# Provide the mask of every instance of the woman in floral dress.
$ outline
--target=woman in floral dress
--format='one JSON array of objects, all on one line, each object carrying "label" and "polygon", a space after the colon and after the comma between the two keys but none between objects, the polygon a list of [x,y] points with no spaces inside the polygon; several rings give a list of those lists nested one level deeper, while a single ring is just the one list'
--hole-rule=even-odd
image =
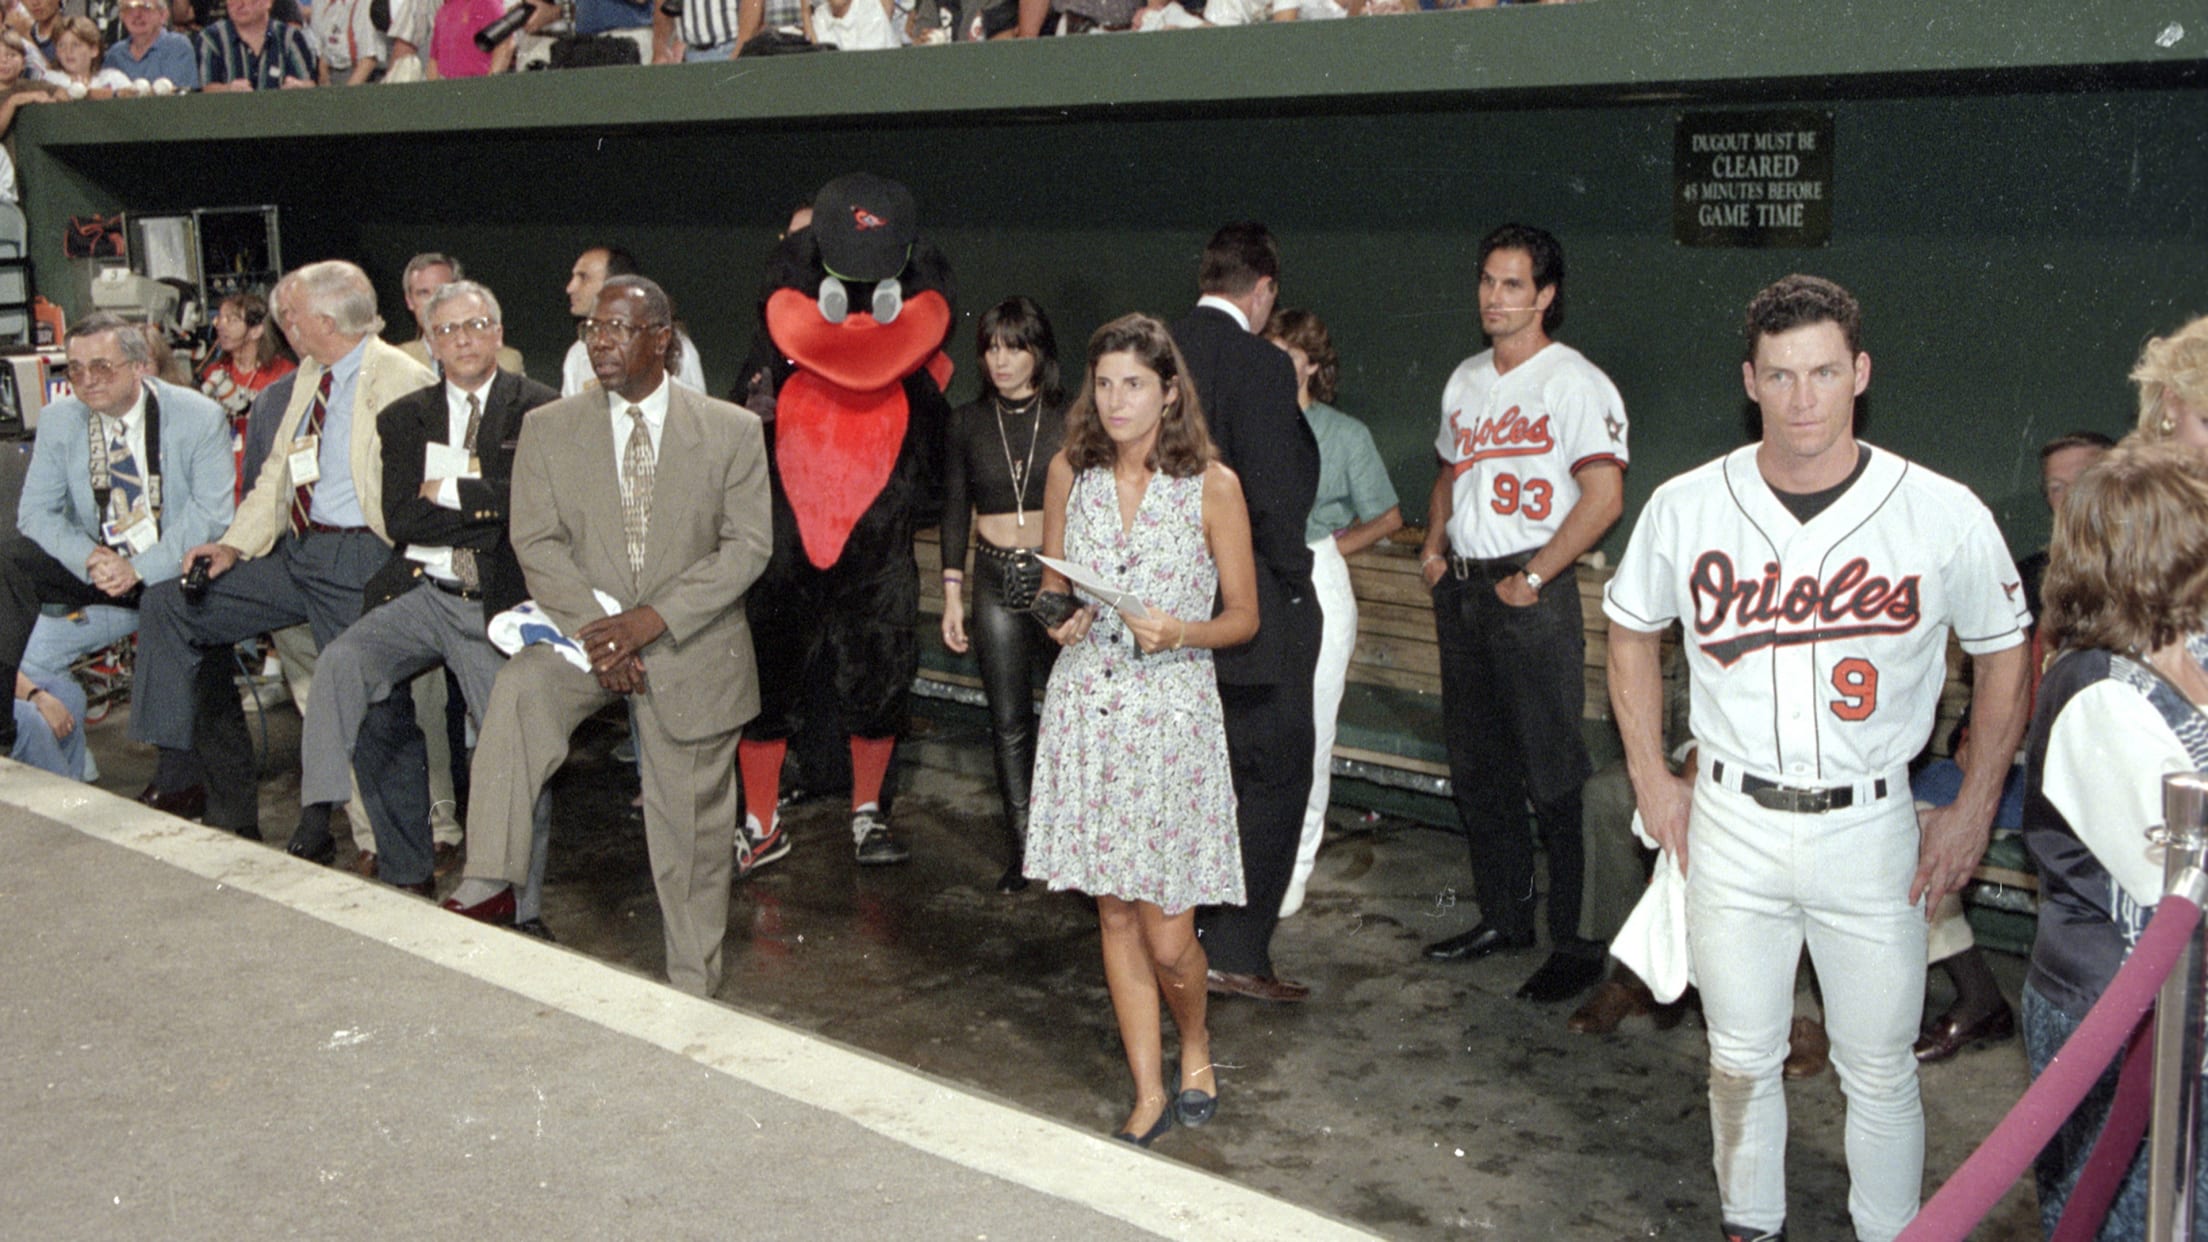
[{"label": "woman in floral dress", "polygon": [[[1206,1021],[1206,956],[1193,931],[1198,904],[1240,904],[1244,891],[1225,736],[1210,649],[1247,642],[1259,623],[1248,519],[1239,480],[1215,459],[1192,382],[1164,324],[1133,314],[1103,326],[1089,342],[1087,382],[1068,416],[1063,449],[1051,464],[1046,493],[1045,554],[1075,563],[1143,603],[1121,612],[1090,604],[1050,631],[1065,648],[1049,680],[1035,771],[1027,873],[1053,888],[1087,892],[1097,899],[1106,979],[1135,1091],[1135,1104],[1115,1136],[1145,1146],[1174,1125],[1208,1122],[1218,1099]],[[1180,1035],[1179,1094],[1168,1092],[1162,1076],[1161,994]],[[1064,577],[1046,575],[1045,592],[1070,590]]]}]

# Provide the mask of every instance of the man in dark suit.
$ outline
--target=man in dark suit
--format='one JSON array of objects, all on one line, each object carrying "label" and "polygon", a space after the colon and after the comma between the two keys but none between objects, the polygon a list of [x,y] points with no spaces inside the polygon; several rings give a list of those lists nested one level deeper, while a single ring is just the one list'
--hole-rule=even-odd
[{"label": "man in dark suit", "polygon": [[505,923],[530,866],[534,805],[545,782],[566,758],[571,731],[592,713],[624,697],[633,704],[643,778],[645,836],[663,919],[668,979],[682,991],[708,996],[720,981],[738,823],[734,764],[739,731],[759,711],[758,677],[743,596],[766,566],[773,538],[768,475],[761,424],[754,414],[674,382],[668,371],[678,350],[669,301],[657,285],[639,276],[608,279],[581,328],[598,388],[535,411],[514,460],[511,540],[534,602],[565,638],[522,647],[498,674],[472,766],[465,880],[444,905],[470,917]]},{"label": "man in dark suit", "polygon": [[1250,643],[1215,654],[1235,789],[1247,901],[1242,907],[1206,907],[1197,923],[1210,963],[1210,991],[1274,1002],[1302,1001],[1309,988],[1275,974],[1268,949],[1292,871],[1310,784],[1314,732],[1311,693],[1322,624],[1311,581],[1312,557],[1303,532],[1320,476],[1317,444],[1301,414],[1293,368],[1286,354],[1258,337],[1278,296],[1279,247],[1262,224],[1241,221],[1219,229],[1203,252],[1198,306],[1171,329],[1196,384],[1207,424],[1223,461],[1241,477],[1259,575],[1260,629]]},{"label": "man in dark suit", "polygon": [[[439,664],[452,668],[478,725],[504,658],[486,637],[488,619],[527,596],[506,530],[512,456],[526,412],[558,398],[554,390],[498,367],[503,322],[495,295],[478,283],[462,280],[443,285],[431,296],[423,320],[444,379],[396,400],[377,415],[382,447],[382,516],[396,550],[364,590],[367,612],[321,651],[302,733],[302,815],[320,817],[325,834],[330,809],[351,797],[356,764],[365,790],[383,782],[389,747],[367,745],[366,720],[377,738],[402,737],[414,722],[411,695],[393,692]],[[427,894],[435,862],[428,818],[370,799],[380,879]]]}]

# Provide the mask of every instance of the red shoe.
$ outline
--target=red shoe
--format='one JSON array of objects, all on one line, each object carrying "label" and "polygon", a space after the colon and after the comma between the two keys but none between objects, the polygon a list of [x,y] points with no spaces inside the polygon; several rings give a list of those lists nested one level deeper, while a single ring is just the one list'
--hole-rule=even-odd
[{"label": "red shoe", "polygon": [[442,908],[481,922],[510,927],[515,924],[516,900],[513,888],[509,886],[493,896],[473,905],[463,906],[450,897],[441,903]]}]

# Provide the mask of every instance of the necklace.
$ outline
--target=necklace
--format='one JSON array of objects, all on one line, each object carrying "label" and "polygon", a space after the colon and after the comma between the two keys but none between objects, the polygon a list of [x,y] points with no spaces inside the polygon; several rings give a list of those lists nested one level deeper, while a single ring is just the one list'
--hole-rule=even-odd
[{"label": "necklace", "polygon": [[[1027,408],[1033,413],[1030,441],[1024,462],[1014,462],[1005,425],[1005,418],[1008,411],[1001,398],[992,397],[1000,439],[1016,501],[1016,525],[1024,528],[1024,503],[1025,491],[1030,477],[1039,435],[1041,407],[1040,393],[1036,392],[1031,398]],[[1015,414],[1026,411],[1015,407],[1011,412]]]}]

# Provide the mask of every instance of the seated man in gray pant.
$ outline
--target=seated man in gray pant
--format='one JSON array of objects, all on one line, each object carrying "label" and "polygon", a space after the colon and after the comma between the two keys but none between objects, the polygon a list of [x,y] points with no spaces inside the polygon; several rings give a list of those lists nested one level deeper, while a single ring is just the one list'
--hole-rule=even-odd
[{"label": "seated man in gray pant", "polygon": [[[500,306],[488,288],[462,279],[436,289],[423,319],[444,379],[394,401],[377,416],[382,448],[382,515],[396,549],[366,589],[367,611],[322,651],[303,731],[302,804],[323,812],[351,796],[355,745],[365,717],[377,713],[411,714],[407,697],[393,692],[418,675],[445,665],[453,670],[478,725],[503,658],[485,634],[489,618],[526,598],[526,588],[506,530],[512,459],[528,411],[558,398],[554,390],[497,366],[503,335]],[[409,817],[393,823],[372,811],[381,879],[429,895],[434,863],[427,821]],[[364,789],[385,778],[383,773],[362,769],[359,780]]]}]

